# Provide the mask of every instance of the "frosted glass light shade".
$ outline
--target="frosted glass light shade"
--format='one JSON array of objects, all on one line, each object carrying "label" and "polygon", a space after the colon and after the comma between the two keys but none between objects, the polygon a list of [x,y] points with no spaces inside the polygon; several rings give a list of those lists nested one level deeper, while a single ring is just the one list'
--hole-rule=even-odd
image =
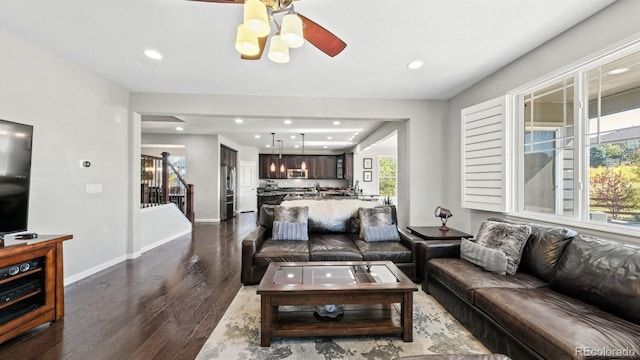
[{"label": "frosted glass light shade", "polygon": [[303,160],[301,164],[301,169],[304,170],[308,169],[307,168],[307,166],[305,162]]},{"label": "frosted glass light shade", "polygon": [[275,167],[275,163],[272,162],[270,166],[270,170],[271,172],[275,172],[276,168]]},{"label": "frosted glass light shade", "polygon": [[276,35],[271,38],[269,51],[268,55],[269,59],[277,63],[286,63],[290,60],[289,53],[289,49],[281,40],[280,35]]},{"label": "frosted glass light shade", "polygon": [[237,29],[237,33],[235,47],[238,52],[243,55],[249,56],[253,56],[258,54],[260,50],[258,41],[257,37],[247,32],[244,26],[240,25]]},{"label": "frosted glass light shade", "polygon": [[267,36],[269,34],[270,30],[268,15],[266,5],[259,0],[247,0],[244,4],[244,26],[247,31],[257,37]]},{"label": "frosted glass light shade", "polygon": [[280,172],[283,173],[285,172],[285,166],[282,164],[280,167]]},{"label": "frosted glass light shade", "polygon": [[291,48],[297,48],[303,45],[304,41],[303,32],[303,27],[302,20],[297,15],[293,14],[288,14],[282,19],[281,36],[282,42],[286,45]]}]

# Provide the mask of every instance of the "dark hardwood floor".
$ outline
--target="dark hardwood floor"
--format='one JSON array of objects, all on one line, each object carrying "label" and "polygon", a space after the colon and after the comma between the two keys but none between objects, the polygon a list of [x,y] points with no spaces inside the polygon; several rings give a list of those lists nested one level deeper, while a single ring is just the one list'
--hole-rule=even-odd
[{"label": "dark hardwood floor", "polygon": [[[255,226],[255,213],[243,213],[231,220],[217,224],[196,224],[193,240],[188,236],[175,240],[145,253],[137,259],[126,261],[65,287],[65,318],[61,321],[39,327],[19,337],[0,345],[0,359],[194,359],[240,288],[241,241]],[[65,256],[65,263],[74,260]]]}]

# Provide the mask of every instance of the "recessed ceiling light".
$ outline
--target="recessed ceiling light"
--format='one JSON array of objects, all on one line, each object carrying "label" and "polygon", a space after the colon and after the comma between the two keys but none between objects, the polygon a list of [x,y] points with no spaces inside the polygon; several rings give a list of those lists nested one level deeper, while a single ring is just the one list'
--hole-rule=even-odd
[{"label": "recessed ceiling light", "polygon": [[261,136],[259,134],[257,134],[253,136],[255,137],[253,138],[259,139]]},{"label": "recessed ceiling light", "polygon": [[629,71],[629,68],[617,68],[612,70],[607,74],[611,74],[614,75],[623,73]]},{"label": "recessed ceiling light", "polygon": [[161,60],[163,57],[163,55],[159,52],[155,50],[150,49],[146,49],[144,52],[145,55],[150,58],[156,60]]},{"label": "recessed ceiling light", "polygon": [[330,136],[327,137],[328,140],[332,140],[332,137]]},{"label": "recessed ceiling light", "polygon": [[237,118],[235,119],[235,123],[240,124],[244,123],[243,122],[243,119]]},{"label": "recessed ceiling light", "polygon": [[297,137],[295,135],[291,135],[290,137],[291,139],[295,139]]},{"label": "recessed ceiling light", "polygon": [[340,125],[340,121],[335,121],[334,120],[333,125]]},{"label": "recessed ceiling light", "polygon": [[266,148],[270,148],[272,146],[270,144],[266,144]]},{"label": "recessed ceiling light", "polygon": [[294,148],[299,148],[299,145],[294,145]]},{"label": "recessed ceiling light", "polygon": [[288,125],[292,124],[292,121],[288,119],[286,120],[284,120],[284,124]]},{"label": "recessed ceiling light", "polygon": [[185,129],[183,127],[179,127],[179,126],[175,128],[177,131],[182,131]]},{"label": "recessed ceiling light", "polygon": [[423,61],[419,60],[415,60],[413,61],[412,61],[406,66],[410,69],[415,70],[420,68],[424,65]]},{"label": "recessed ceiling light", "polygon": [[323,148],[328,148],[328,146],[326,145],[324,145]]}]

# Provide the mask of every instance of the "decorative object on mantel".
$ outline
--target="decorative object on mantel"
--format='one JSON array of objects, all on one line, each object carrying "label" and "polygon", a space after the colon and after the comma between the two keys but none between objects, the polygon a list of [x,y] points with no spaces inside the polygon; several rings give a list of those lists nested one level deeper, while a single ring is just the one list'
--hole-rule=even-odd
[{"label": "decorative object on mantel", "polygon": [[[222,3],[244,4],[243,23],[237,27],[235,46],[236,50],[240,53],[243,60],[256,60],[260,59],[272,29],[270,25],[271,21],[275,26],[275,33],[271,38],[268,54],[268,58],[277,63],[287,63],[290,59],[288,49],[302,47],[305,39],[320,50],[332,57],[336,56],[346,47],[346,43],[332,33],[313,21],[298,13],[294,9],[293,0],[192,0],[196,1]],[[276,16],[283,16],[277,20]]]},{"label": "decorative object on mantel", "polygon": [[275,163],[273,160],[275,144],[275,133],[273,132],[271,133],[272,137],[272,158],[272,162],[270,166],[270,170],[271,172],[275,172],[276,168],[275,167]]},{"label": "decorative object on mantel", "polygon": [[452,215],[451,211],[440,206],[438,206],[435,210],[435,216],[440,218],[442,223],[442,225],[439,229],[439,230],[444,231],[448,231],[449,229],[446,225],[448,218],[452,217]]},{"label": "decorative object on mantel", "polygon": [[364,171],[363,174],[363,181],[366,182],[372,182],[372,171]]},{"label": "decorative object on mantel", "polygon": [[372,158],[364,158],[363,161],[363,168],[366,169],[372,169]]}]

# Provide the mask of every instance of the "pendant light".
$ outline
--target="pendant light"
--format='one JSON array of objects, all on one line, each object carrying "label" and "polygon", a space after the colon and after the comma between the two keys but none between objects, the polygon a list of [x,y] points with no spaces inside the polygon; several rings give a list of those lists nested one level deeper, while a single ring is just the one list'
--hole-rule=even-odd
[{"label": "pendant light", "polygon": [[302,139],[302,152],[303,160],[301,164],[301,168],[302,170],[306,170],[307,168],[307,166],[304,160],[304,151],[305,143],[304,138],[305,134],[303,133],[301,133]]},{"label": "pendant light", "polygon": [[292,48],[297,48],[303,45],[304,41],[303,32],[303,25],[302,21],[298,15],[292,12],[288,13],[290,14],[285,15],[282,21],[282,24],[280,36],[283,42],[287,47]]},{"label": "pendant light", "polygon": [[272,162],[270,166],[270,170],[271,172],[275,172],[276,168],[275,169],[275,164],[273,160],[274,156],[275,140],[275,133],[272,132],[271,135],[272,133]]},{"label": "pendant light", "polygon": [[279,154],[279,158],[281,163],[280,168],[280,172],[283,173],[285,172],[285,167],[283,163],[282,162],[282,146],[283,140],[278,140],[279,144],[279,150],[280,148]]},{"label": "pendant light", "polygon": [[261,0],[248,0],[244,2],[244,19],[243,26],[249,33],[256,37],[261,37],[266,36],[270,33],[269,17],[266,5]]}]

